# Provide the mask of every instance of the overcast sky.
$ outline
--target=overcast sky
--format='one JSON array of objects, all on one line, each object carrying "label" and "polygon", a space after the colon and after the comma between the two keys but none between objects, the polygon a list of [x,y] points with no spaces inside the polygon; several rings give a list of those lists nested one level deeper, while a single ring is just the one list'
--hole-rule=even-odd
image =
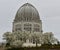
[{"label": "overcast sky", "polygon": [[[60,40],[60,0],[28,0],[28,4],[29,3],[30,3],[34,6],[35,6],[38,11],[40,15],[40,19],[42,20],[43,30],[45,32],[53,32],[55,37]],[[0,42],[2,42],[2,37],[3,33],[8,31],[11,32],[12,30],[12,24],[13,20],[15,17],[15,15],[20,6],[26,3],[27,1],[25,0],[0,0]]]}]

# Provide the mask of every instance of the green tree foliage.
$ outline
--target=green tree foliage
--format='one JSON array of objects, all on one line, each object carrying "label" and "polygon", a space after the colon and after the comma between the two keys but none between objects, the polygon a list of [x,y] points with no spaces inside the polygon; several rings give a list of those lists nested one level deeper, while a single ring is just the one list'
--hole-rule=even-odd
[{"label": "green tree foliage", "polygon": [[37,47],[39,43],[40,44],[42,45],[43,44],[53,44],[60,43],[58,41],[54,36],[52,32],[47,32],[43,34],[41,33],[31,33],[16,31],[18,32],[11,32],[13,33],[9,32],[4,33],[4,35],[3,36],[7,43],[7,45],[14,47],[21,47],[23,44],[24,42],[25,44],[28,39],[32,39],[33,42],[31,42],[36,44]]},{"label": "green tree foliage", "polygon": [[28,34],[24,32],[20,32],[19,31],[15,32],[11,32],[13,33],[9,32],[4,33],[4,35],[3,36],[6,41],[6,42],[10,44],[10,46],[15,46],[13,45],[17,46],[15,47],[22,46],[23,43],[26,42],[27,37],[28,39]]},{"label": "green tree foliage", "polygon": [[5,34],[4,32],[3,39],[6,40],[6,44],[7,42],[6,46],[10,46],[10,42],[11,42],[13,37],[11,32],[6,32]]},{"label": "green tree foliage", "polygon": [[54,36],[52,32],[47,32],[43,34],[43,40],[44,44],[56,44],[57,42],[57,40]]},{"label": "green tree foliage", "polygon": [[37,47],[39,45],[36,44],[43,44],[42,43],[42,34],[38,33],[32,33],[34,34],[29,34],[31,35],[30,38],[33,39],[33,43],[35,43]]}]

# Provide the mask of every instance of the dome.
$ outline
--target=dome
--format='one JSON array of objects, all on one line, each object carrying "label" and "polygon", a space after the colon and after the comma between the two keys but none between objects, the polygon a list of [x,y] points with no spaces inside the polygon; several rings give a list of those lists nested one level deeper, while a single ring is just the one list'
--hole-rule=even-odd
[{"label": "dome", "polygon": [[14,22],[15,20],[15,22],[26,21],[36,21],[34,22],[39,21],[40,21],[39,13],[38,12],[34,6],[28,3],[25,3],[25,4],[21,6],[18,10],[16,14]]}]

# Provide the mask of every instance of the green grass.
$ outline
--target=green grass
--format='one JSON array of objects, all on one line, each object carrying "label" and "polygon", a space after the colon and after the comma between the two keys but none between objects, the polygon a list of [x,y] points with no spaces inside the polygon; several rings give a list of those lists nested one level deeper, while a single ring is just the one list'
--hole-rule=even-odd
[{"label": "green grass", "polygon": [[40,47],[24,47],[16,48],[6,49],[9,50],[60,50],[60,45],[43,45]]}]

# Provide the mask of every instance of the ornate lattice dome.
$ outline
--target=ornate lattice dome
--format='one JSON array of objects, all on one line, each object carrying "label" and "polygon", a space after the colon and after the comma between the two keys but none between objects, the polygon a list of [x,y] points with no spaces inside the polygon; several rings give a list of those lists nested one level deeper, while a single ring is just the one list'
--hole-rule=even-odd
[{"label": "ornate lattice dome", "polygon": [[37,22],[40,21],[39,13],[38,12],[34,6],[28,3],[26,3],[20,7],[17,12],[14,20],[15,22],[26,21],[33,21]]}]

